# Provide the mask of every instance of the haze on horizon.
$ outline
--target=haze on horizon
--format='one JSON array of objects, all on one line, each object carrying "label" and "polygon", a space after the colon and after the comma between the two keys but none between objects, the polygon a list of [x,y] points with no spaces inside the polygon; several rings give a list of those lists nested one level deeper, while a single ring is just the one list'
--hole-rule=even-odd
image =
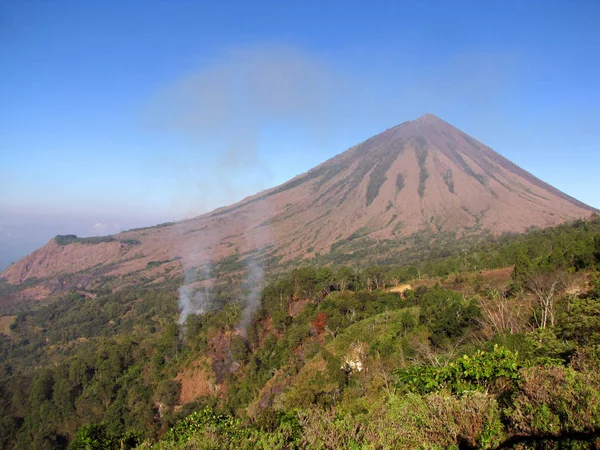
[{"label": "haze on horizon", "polygon": [[0,187],[0,270],[58,234],[99,235],[198,215],[281,183],[387,128],[430,112],[468,133],[543,180],[593,207],[600,208],[600,126],[600,3],[592,1],[413,2],[294,3],[226,2],[219,4],[144,2],[24,2],[0,4]]}]

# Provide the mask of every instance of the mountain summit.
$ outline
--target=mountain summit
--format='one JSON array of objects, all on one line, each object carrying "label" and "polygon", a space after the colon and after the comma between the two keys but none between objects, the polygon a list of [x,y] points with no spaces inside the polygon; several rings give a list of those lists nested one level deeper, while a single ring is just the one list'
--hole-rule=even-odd
[{"label": "mountain summit", "polygon": [[8,283],[18,284],[31,277],[48,278],[67,272],[95,271],[104,275],[123,275],[145,270],[150,276],[158,276],[170,268],[199,266],[234,255],[253,255],[280,260],[312,256],[342,249],[350,242],[378,243],[400,241],[419,232],[456,232],[458,237],[475,233],[521,232],[532,226],[543,227],[590,215],[595,210],[540,180],[476,140],[432,114],[427,114],[417,119],[395,126],[353,147],[307,172],[281,185],[245,199],[238,203],[189,220],[143,229],[127,231],[98,242],[82,239],[71,239],[66,245],[55,238],[40,249],[7,268],[1,275]]},{"label": "mountain summit", "polygon": [[[495,234],[523,231],[532,225],[543,227],[557,224],[567,220],[589,215],[593,209],[538,179],[478,141],[430,113],[417,119],[401,124],[375,136],[280,186],[230,207],[219,210],[208,216],[248,217],[256,216],[255,208],[267,213],[269,223],[277,238],[276,243],[285,253],[295,255],[327,251],[331,246],[358,233],[376,240],[399,238],[424,230],[463,232],[485,230]],[[259,221],[256,228],[250,226],[249,235],[260,231]]]}]

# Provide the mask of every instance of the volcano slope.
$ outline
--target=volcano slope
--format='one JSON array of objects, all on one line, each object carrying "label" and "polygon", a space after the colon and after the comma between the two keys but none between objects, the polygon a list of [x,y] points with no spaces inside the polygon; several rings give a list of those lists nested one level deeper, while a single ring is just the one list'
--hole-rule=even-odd
[{"label": "volcano slope", "polygon": [[0,276],[9,287],[27,282],[33,286],[24,297],[39,298],[61,289],[93,283],[99,276],[117,276],[142,275],[145,280],[156,280],[192,267],[214,268],[215,262],[227,262],[219,269],[234,271],[244,266],[243,259],[251,257],[264,266],[317,257],[328,263],[327,255],[345,255],[345,262],[352,261],[352,255],[377,255],[380,248],[384,248],[387,257],[402,254],[410,245],[412,236],[426,236],[433,241],[442,234],[457,239],[485,234],[499,235],[506,232],[521,232],[532,226],[545,227],[588,216],[595,210],[540,180],[494,151],[436,116],[429,114],[389,129],[357,145],[288,182],[245,199],[240,202],[188,220],[128,231],[110,237],[81,239],[67,236],[59,237],[6,269]]}]

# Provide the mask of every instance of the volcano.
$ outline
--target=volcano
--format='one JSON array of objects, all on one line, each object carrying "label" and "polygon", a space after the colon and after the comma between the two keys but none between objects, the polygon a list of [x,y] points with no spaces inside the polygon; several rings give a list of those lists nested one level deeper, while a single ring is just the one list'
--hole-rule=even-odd
[{"label": "volcano", "polygon": [[545,227],[589,216],[596,210],[540,180],[483,144],[432,114],[426,114],[420,118],[400,124],[373,137],[281,185],[195,218],[148,228],[127,231],[99,241],[74,239],[66,245],[54,239],[40,249],[7,268],[0,276],[10,284],[19,284],[32,277],[51,279],[65,273],[81,273],[90,281],[99,274],[120,276],[143,272],[147,278],[157,278],[176,268],[180,270],[221,261],[228,257],[258,254],[277,261],[290,261],[344,250],[349,243],[375,243],[401,241],[417,233],[454,232],[457,238],[479,233],[521,232],[532,226]]}]

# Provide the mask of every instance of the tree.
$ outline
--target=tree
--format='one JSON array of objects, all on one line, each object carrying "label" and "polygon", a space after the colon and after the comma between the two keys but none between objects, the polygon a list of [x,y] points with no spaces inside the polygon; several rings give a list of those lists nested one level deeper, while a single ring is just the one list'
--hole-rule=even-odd
[{"label": "tree", "polygon": [[529,258],[522,249],[517,254],[515,260],[515,265],[513,271],[511,275],[513,282],[518,288],[522,288],[525,281],[530,274],[533,268],[533,264]]},{"label": "tree", "polygon": [[158,385],[154,394],[155,400],[169,407],[174,407],[179,400],[181,389],[181,383],[177,381],[171,380],[162,380]]},{"label": "tree", "polygon": [[245,341],[241,336],[236,335],[232,338],[230,346],[230,354],[234,361],[242,363],[248,362],[249,350]]},{"label": "tree", "polygon": [[328,267],[320,267],[316,273],[316,277],[317,289],[325,296],[329,294],[335,287],[335,279],[333,271]]},{"label": "tree", "polygon": [[77,432],[74,439],[69,445],[68,450],[102,450],[114,448],[114,442],[108,434],[105,426],[100,424],[92,424],[83,427]]},{"label": "tree", "polygon": [[73,384],[66,376],[59,376],[55,378],[53,389],[53,401],[63,417],[69,417],[75,410],[74,404],[76,397],[73,386]]},{"label": "tree", "polygon": [[169,323],[157,344],[157,354],[162,356],[167,359],[176,356],[178,352],[179,348],[179,329],[176,323]]},{"label": "tree", "polygon": [[537,305],[539,308],[539,315],[537,309],[534,309],[534,318],[539,328],[545,328],[549,325],[554,326],[555,320],[555,300],[558,293],[564,286],[564,281],[562,277],[555,273],[539,272],[540,271],[530,274],[526,281],[526,287],[535,295]]},{"label": "tree", "polygon": [[493,334],[500,333],[506,331],[513,333],[520,331],[519,327],[520,323],[521,311],[520,305],[516,302],[510,303],[508,293],[505,289],[492,289],[479,298],[479,305],[482,312],[484,322],[489,326]]},{"label": "tree", "polygon": [[337,271],[336,277],[338,282],[339,288],[341,291],[352,290],[356,289],[356,276],[355,271],[351,268],[347,266],[341,266]]},{"label": "tree", "polygon": [[385,272],[384,268],[380,266],[373,266],[368,268],[364,271],[364,275],[366,278],[367,290],[371,291],[374,289],[385,289],[386,285]]},{"label": "tree", "polygon": [[474,300],[468,300],[464,298],[457,292],[436,287],[426,292],[420,301],[421,307],[420,322],[428,326],[431,331],[430,341],[437,347],[441,347],[450,340],[456,338],[461,337],[469,327],[475,325],[480,317],[481,312]]},{"label": "tree", "polygon": [[49,369],[43,369],[34,379],[29,396],[29,403],[32,408],[37,408],[43,402],[52,399],[53,392],[54,378],[52,371]]},{"label": "tree", "polygon": [[291,274],[291,276],[294,286],[294,293],[296,297],[312,297],[315,291],[315,287],[317,282],[316,272],[314,268],[309,266],[305,266],[298,269],[294,269]]}]

